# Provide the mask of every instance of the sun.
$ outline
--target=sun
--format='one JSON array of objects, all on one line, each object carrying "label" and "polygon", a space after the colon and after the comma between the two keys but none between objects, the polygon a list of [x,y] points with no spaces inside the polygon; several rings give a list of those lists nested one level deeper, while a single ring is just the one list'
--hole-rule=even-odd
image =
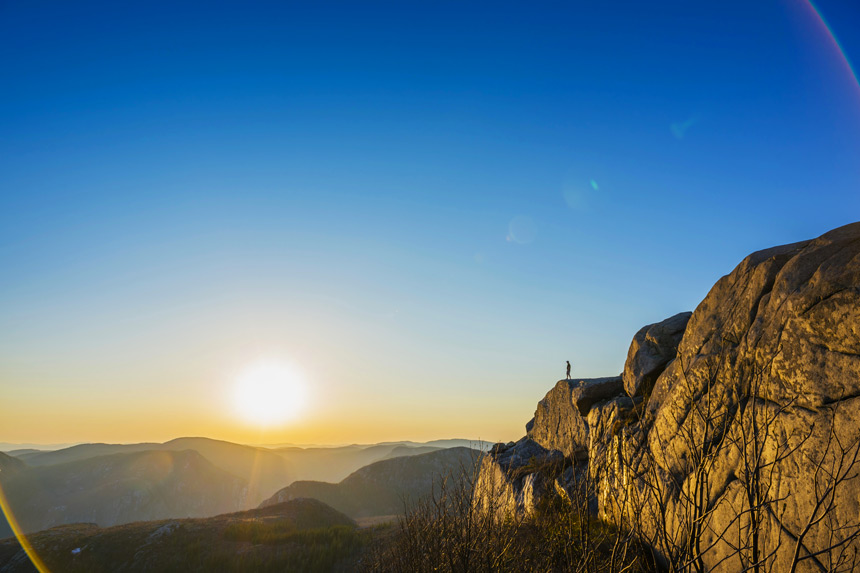
[{"label": "sun", "polygon": [[234,385],[234,403],[236,411],[247,423],[267,427],[285,424],[299,417],[306,407],[307,399],[307,383],[305,377],[294,365],[273,361],[252,363],[237,376]]}]

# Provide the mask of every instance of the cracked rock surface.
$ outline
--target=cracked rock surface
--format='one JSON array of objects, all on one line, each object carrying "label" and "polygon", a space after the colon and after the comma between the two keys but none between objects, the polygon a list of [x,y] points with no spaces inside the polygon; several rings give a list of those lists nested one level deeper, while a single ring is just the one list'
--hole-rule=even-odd
[{"label": "cracked rock surface", "polygon": [[[691,512],[680,492],[695,482],[695,448],[727,438],[714,455],[707,477],[714,531],[731,530],[723,541],[705,537],[704,542],[714,547],[704,564],[722,571],[736,571],[742,565],[731,557],[732,520],[746,512],[742,455],[749,446],[749,430],[753,415],[765,415],[771,420],[767,432],[758,436],[774,499],[790,500],[767,514],[761,531],[767,545],[776,548],[773,570],[783,570],[797,535],[809,519],[821,490],[812,478],[834,468],[834,452],[860,438],[860,222],[835,229],[815,239],[766,249],[747,256],[733,271],[719,280],[692,314],[682,313],[640,329],[632,342],[622,377],[559,381],[540,403],[527,429],[531,442],[573,460],[587,458],[590,475],[597,480],[600,513],[605,516],[622,510],[616,501],[643,494],[642,476],[650,473],[669,485],[665,491],[669,522],[678,524]],[[812,528],[805,540],[809,547],[822,547],[845,534],[838,526],[857,522],[860,514],[860,480],[846,481],[834,492],[832,513]],[[825,556],[808,559],[800,570],[826,570]],[[485,461],[487,469],[505,473],[492,452]],[[510,503],[522,503],[523,489],[510,496]],[[639,464],[635,471],[623,467],[632,460]],[[649,520],[647,512],[636,517],[643,523]],[[847,547],[860,552],[857,539]],[[825,471],[816,473],[816,464],[821,461]],[[633,405],[644,398],[644,409]],[[702,411],[711,422],[702,424]]]}]

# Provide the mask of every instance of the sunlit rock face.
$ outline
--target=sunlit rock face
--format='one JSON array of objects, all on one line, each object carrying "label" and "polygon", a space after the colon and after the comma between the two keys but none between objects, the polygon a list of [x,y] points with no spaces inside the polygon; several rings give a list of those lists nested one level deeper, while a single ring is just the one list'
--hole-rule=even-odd
[{"label": "sunlit rock face", "polygon": [[475,486],[475,497],[480,509],[502,516],[511,514],[528,515],[534,512],[538,503],[546,491],[553,490],[556,470],[563,469],[564,456],[556,450],[548,450],[526,436],[516,443],[496,444],[488,454],[483,458]]},{"label": "sunlit rock face", "polygon": [[569,491],[574,487],[577,473],[588,472],[586,461],[590,447],[590,434],[592,426],[599,426],[597,431],[602,431],[606,418],[598,416],[593,423],[591,412],[602,412],[611,407],[629,410],[635,401],[624,395],[622,378],[617,376],[604,378],[560,380],[538,404],[534,417],[527,425],[527,436],[516,443],[496,444],[483,460],[477,484],[477,498],[482,507],[499,514],[529,515],[533,513],[542,496],[561,488]]},{"label": "sunlit rock face", "polygon": [[[736,515],[749,507],[743,499],[745,481],[743,456],[755,441],[761,445],[762,465],[773,472],[768,481],[773,499],[786,498],[785,502],[767,512],[763,529],[767,547],[781,546],[775,558],[778,570],[787,564],[796,537],[806,525],[825,482],[819,470],[819,492],[815,492],[816,465],[823,457],[825,470],[832,471],[837,444],[830,434],[845,446],[854,441],[860,429],[860,224],[852,224],[830,232],[817,239],[761,251],[748,256],[733,272],[719,280],[690,318],[676,359],[658,379],[649,401],[649,425],[638,430],[648,434],[647,453],[663,472],[689,484],[695,471],[693,447],[728,435],[709,476],[712,485],[715,526],[729,526]],[[808,547],[824,547],[833,527],[856,522],[860,511],[860,482],[853,480],[836,489],[830,526],[822,522],[812,528],[807,539]],[[716,544],[712,563],[733,552],[723,544]],[[702,405],[706,405],[712,428],[703,423]],[[729,558],[722,566],[730,571],[741,564]],[[757,415],[759,421],[756,441],[749,433]],[[803,564],[813,570],[820,566],[812,558]]]},{"label": "sunlit rock face", "polygon": [[[527,434],[536,444],[570,458],[588,457],[589,475],[595,483],[600,516],[624,514],[637,519],[650,542],[659,543],[660,521],[675,533],[682,534],[692,512],[691,499],[697,483],[706,484],[703,504],[708,513],[701,545],[709,548],[702,560],[706,570],[738,571],[744,567],[736,547],[748,544],[749,495],[755,474],[750,472],[750,460],[757,460],[759,481],[766,487],[767,504],[762,519],[760,545],[770,551],[769,570],[787,570],[798,538],[815,517],[816,504],[826,491],[832,494],[828,516],[809,527],[798,553],[803,556],[844,539],[860,516],[860,479],[846,480],[833,490],[830,475],[855,461],[849,446],[860,436],[860,222],[833,230],[817,239],[755,252],[717,282],[690,317],[686,312],[640,330],[631,344],[621,386],[610,392],[611,382],[598,385],[604,390],[595,401],[579,400],[574,390],[581,381],[560,381],[539,404]],[[839,550],[860,551],[856,541],[803,561],[798,571],[830,570]],[[484,462],[504,476],[506,470],[495,452]],[[661,484],[662,518],[650,483]],[[702,472],[702,451],[708,454],[707,471]],[[526,497],[513,495],[508,503],[516,504]]]},{"label": "sunlit rock face", "polygon": [[573,458],[587,458],[589,441],[586,417],[590,409],[597,403],[617,396],[623,393],[623,384],[621,376],[604,378],[560,380],[556,385],[538,404],[533,421],[528,429],[528,437],[549,450],[557,450],[565,456]]},{"label": "sunlit rock face", "polygon": [[641,396],[649,393],[658,376],[662,373],[669,362],[675,358],[679,344],[692,313],[687,311],[673,316],[658,323],[645,326],[637,332],[630,346],[622,375],[625,390],[629,396]]}]

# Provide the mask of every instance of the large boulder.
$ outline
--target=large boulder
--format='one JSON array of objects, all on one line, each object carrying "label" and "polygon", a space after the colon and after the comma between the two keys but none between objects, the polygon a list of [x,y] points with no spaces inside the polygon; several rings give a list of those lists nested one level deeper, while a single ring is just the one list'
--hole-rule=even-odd
[{"label": "large boulder", "polygon": [[522,510],[533,506],[550,485],[536,469],[553,455],[588,460],[588,475],[596,486],[599,516],[625,517],[666,562],[678,558],[689,566],[689,547],[706,548],[695,567],[715,571],[742,571],[754,557],[753,547],[756,543],[768,571],[789,570],[795,552],[804,559],[797,571],[849,570],[860,562],[838,561],[860,553],[860,462],[860,222],[833,230],[816,239],[754,252],[718,281],[692,314],[683,313],[640,330],[631,346],[623,377],[559,381],[539,404],[523,441],[494,449],[482,468],[483,496],[499,493],[505,507]]},{"label": "large boulder", "polygon": [[657,378],[663,371],[669,362],[675,358],[679,344],[692,312],[682,312],[664,320],[658,323],[648,325],[639,330],[634,337],[629,348],[622,376],[625,390],[629,396],[644,396],[650,392]]},{"label": "large boulder", "polygon": [[623,382],[620,376],[603,378],[559,380],[556,385],[538,404],[534,418],[527,426],[527,437],[548,450],[558,450],[565,456],[573,458],[582,458],[587,457],[589,442],[586,418],[590,409],[599,402],[611,399],[623,394]]},{"label": "large boulder", "polygon": [[[776,570],[787,570],[795,544],[825,490],[836,483],[831,475],[841,462],[860,470],[851,448],[860,435],[860,222],[828,232],[817,239],[768,249],[750,255],[728,275],[718,281],[690,318],[674,360],[659,377],[649,399],[646,420],[636,431],[647,437],[642,454],[655,466],[652,474],[676,485],[669,499],[673,523],[683,525],[684,516],[691,514],[691,500],[683,493],[705,477],[711,497],[707,502],[709,525],[715,531],[728,531],[722,541],[712,531],[707,543],[714,546],[703,560],[728,571],[742,567],[733,546],[745,540],[731,537],[751,512],[745,493],[755,486],[753,479],[766,489],[760,539],[763,547],[776,551],[772,558]],[[847,480],[835,488],[828,517],[811,526],[800,553],[816,551],[856,530],[860,501],[860,480]],[[806,560],[803,565],[814,570],[823,563],[818,557]],[[760,471],[750,473],[750,459]]]},{"label": "large boulder", "polygon": [[558,450],[549,450],[525,436],[516,443],[496,444],[482,460],[475,486],[475,500],[481,510],[493,513],[501,517],[512,515],[528,515],[534,512],[538,503],[546,492],[554,489],[556,480],[564,471],[566,464],[564,456]]}]

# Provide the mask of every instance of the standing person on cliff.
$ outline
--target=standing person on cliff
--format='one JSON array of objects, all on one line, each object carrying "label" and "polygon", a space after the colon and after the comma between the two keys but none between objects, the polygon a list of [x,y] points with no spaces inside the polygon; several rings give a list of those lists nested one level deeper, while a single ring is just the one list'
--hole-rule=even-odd
[{"label": "standing person on cliff", "polygon": [[569,361],[566,361],[566,379],[568,379],[568,381],[571,377],[571,365]]}]

